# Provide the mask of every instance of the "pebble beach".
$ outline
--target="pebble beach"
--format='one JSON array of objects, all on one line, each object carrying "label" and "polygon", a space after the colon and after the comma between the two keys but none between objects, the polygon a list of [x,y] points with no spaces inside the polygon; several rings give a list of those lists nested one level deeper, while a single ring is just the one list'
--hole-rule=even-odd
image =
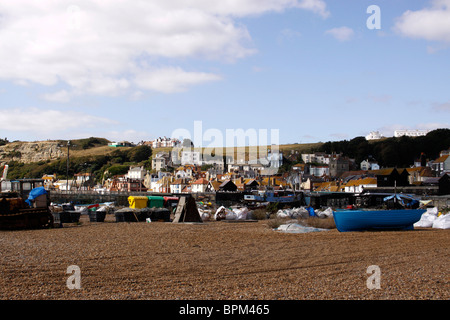
[{"label": "pebble beach", "polygon": [[[114,215],[107,215],[105,222],[89,222],[88,216],[82,216],[79,224],[67,224],[62,228],[15,231],[0,231],[0,299],[7,300],[247,300],[448,300],[450,296],[450,273],[449,269],[450,235],[449,230],[420,228],[410,231],[349,232],[341,233],[337,229],[299,234],[284,233],[271,229],[267,220],[252,222],[211,221],[203,223],[133,222],[114,222]],[[70,289],[67,282],[72,273],[67,273],[69,266],[78,266],[80,273],[80,288]],[[379,288],[369,288],[370,266],[377,266],[379,273]]]}]

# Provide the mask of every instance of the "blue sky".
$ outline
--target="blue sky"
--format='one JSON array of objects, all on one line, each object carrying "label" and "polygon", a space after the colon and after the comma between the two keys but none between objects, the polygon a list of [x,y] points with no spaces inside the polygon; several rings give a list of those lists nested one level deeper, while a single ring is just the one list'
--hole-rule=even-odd
[{"label": "blue sky", "polygon": [[[232,0],[216,2],[203,0],[141,1],[38,1],[22,0],[0,5],[0,136],[13,140],[77,139],[93,136],[104,137],[113,141],[126,140],[136,142],[172,135],[175,130],[184,129],[194,135],[194,121],[201,121],[203,130],[216,129],[225,136],[227,130],[279,130],[279,143],[302,143],[349,139],[377,130],[390,137],[396,129],[425,129],[448,128],[450,121],[450,0],[339,0]],[[381,30],[369,30],[365,22],[372,15],[365,12],[370,5],[378,5],[381,13]]]}]

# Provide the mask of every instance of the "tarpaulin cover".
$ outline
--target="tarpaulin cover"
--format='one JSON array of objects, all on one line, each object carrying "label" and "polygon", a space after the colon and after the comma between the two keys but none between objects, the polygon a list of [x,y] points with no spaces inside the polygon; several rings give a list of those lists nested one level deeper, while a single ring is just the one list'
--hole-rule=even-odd
[{"label": "tarpaulin cover", "polygon": [[[394,199],[394,201],[397,200],[403,205],[408,207],[416,204],[419,203],[418,200],[414,199],[412,196],[400,194],[395,194],[384,198],[383,201],[388,201]],[[410,202],[405,203],[405,200],[410,201]]]},{"label": "tarpaulin cover", "polygon": [[32,203],[32,199],[33,200],[40,196],[44,194],[47,194],[47,192],[44,187],[38,187],[33,189],[32,189],[29,194],[28,198],[25,202],[29,204],[31,207]]},{"label": "tarpaulin cover", "polygon": [[275,229],[277,231],[289,233],[307,233],[312,232],[327,231],[327,229],[323,229],[319,228],[304,226],[300,224],[294,223],[290,223],[288,224],[284,224]]}]

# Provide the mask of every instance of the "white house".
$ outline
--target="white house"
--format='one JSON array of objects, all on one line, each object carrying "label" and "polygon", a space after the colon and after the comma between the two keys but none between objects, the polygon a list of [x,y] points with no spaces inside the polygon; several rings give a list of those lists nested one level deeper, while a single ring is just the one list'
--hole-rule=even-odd
[{"label": "white house", "polygon": [[315,162],[315,154],[301,154],[302,159],[304,163],[308,163]]},{"label": "white house", "polygon": [[448,155],[441,155],[440,157],[433,161],[432,166],[433,172],[434,170],[437,176],[438,176],[444,173],[450,172],[450,156]]},{"label": "white house", "polygon": [[165,137],[159,137],[152,141],[151,144],[152,148],[156,148],[173,147],[177,146],[180,142],[178,139],[168,138],[164,136]]},{"label": "white house", "polygon": [[330,155],[325,153],[320,152],[320,153],[305,154],[301,154],[302,159],[304,163],[310,163],[329,164],[330,162]]},{"label": "white house", "polygon": [[267,159],[270,167],[274,168],[278,168],[282,166],[283,162],[283,156],[282,152],[277,151],[275,152],[269,152],[267,156]]},{"label": "white house", "polygon": [[156,192],[161,192],[163,193],[170,192],[171,186],[171,177],[169,176],[164,176],[160,179],[155,183],[154,182],[154,187],[153,191]]},{"label": "white house", "polygon": [[324,165],[325,166],[311,166],[310,169],[310,174],[314,176],[319,177],[325,175],[329,175],[329,167]]},{"label": "white house", "polygon": [[432,130],[397,130],[395,131],[394,132],[394,137],[398,137],[405,136],[413,137],[424,136]]},{"label": "white house", "polygon": [[182,151],[181,154],[181,163],[182,165],[189,164],[202,165],[202,161],[201,154],[199,151]]},{"label": "white house", "polygon": [[186,165],[180,167],[175,170],[175,176],[177,179],[180,178],[192,178],[195,172],[195,167],[190,165]]},{"label": "white house", "polygon": [[380,167],[377,162],[369,160],[363,160],[360,164],[361,171],[362,170],[366,170],[364,171],[373,170],[379,170],[380,168]]},{"label": "white house", "polygon": [[142,167],[130,167],[126,177],[129,179],[145,180],[144,179],[145,175],[147,174],[147,170],[146,170]]},{"label": "white house", "polygon": [[152,159],[152,169],[158,171],[159,171],[162,169],[167,167],[170,161],[170,154],[166,152],[158,152]]},{"label": "white house", "polygon": [[[146,175],[144,179],[144,184],[148,189],[148,191],[159,192],[159,189],[163,180],[162,180],[160,180],[164,177],[169,177],[166,179],[171,179],[171,174],[168,172],[164,172],[158,171],[157,173],[149,174]],[[161,181],[162,182],[158,183],[158,181]]]},{"label": "white house", "polygon": [[365,136],[366,140],[375,140],[384,138],[384,136],[378,131],[374,131],[370,132],[366,137]]},{"label": "white house", "polygon": [[176,180],[170,184],[170,192],[173,193],[181,193],[183,189],[187,184],[185,179],[178,179]]},{"label": "white house", "polygon": [[62,191],[67,191],[72,190],[74,183],[74,181],[72,180],[58,180],[58,181],[54,183],[55,187]]},{"label": "white house", "polygon": [[204,179],[205,178],[201,178],[195,181],[191,184],[191,191],[194,192],[205,192],[208,185],[208,180]]},{"label": "white house", "polygon": [[377,187],[377,178],[368,177],[367,178],[355,180],[351,180],[345,185],[344,192],[361,193],[365,188],[372,187]]}]

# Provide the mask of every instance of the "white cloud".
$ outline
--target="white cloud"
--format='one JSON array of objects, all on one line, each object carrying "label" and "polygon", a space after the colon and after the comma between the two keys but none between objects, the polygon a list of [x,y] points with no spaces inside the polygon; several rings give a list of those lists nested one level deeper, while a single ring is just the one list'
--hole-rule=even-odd
[{"label": "white cloud", "polygon": [[450,0],[434,0],[431,7],[416,11],[406,11],[403,15],[398,18],[396,23],[394,26],[394,30],[401,35],[411,38],[424,39],[430,41],[450,42]]},{"label": "white cloud", "polygon": [[330,14],[326,7],[326,3],[324,1],[320,0],[302,0],[298,5],[299,8],[310,10],[320,15],[324,18],[327,18]]},{"label": "white cloud", "polygon": [[[257,51],[253,46],[251,37],[245,25],[236,21],[237,17],[250,16],[296,8],[308,10],[324,17],[329,15],[324,0],[225,0],[221,1],[199,0],[175,0],[135,1],[131,3],[126,1],[80,0],[74,5],[72,1],[28,0],[4,1],[0,7],[0,79],[19,84],[37,83],[45,86],[68,85],[69,89],[43,95],[44,99],[55,101],[68,101],[72,96],[82,94],[115,95],[136,92],[133,79],[142,72],[142,66],[161,66],[163,59],[165,67],[159,67],[154,75],[146,74],[151,78],[163,75],[166,85],[149,85],[153,91],[161,88],[163,92],[175,92],[185,90],[188,86],[211,81],[216,81],[219,77],[201,71],[189,72],[177,68],[176,75],[183,75],[182,81],[168,81],[166,76],[174,74],[172,60],[183,61],[188,58],[196,58],[220,61],[232,61],[252,55]],[[170,72],[164,75],[162,71]]]},{"label": "white cloud", "polygon": [[166,1],[170,7],[178,6],[182,3],[191,7],[200,7],[207,12],[220,15],[243,16],[262,14],[271,11],[280,12],[286,9],[297,8],[311,11],[325,18],[330,15],[324,0],[224,0],[220,1],[202,0],[178,0],[174,1]]},{"label": "white cloud", "polygon": [[348,41],[352,39],[354,35],[354,30],[348,27],[344,26],[343,27],[335,28],[325,31],[325,34],[328,34],[340,41]]},{"label": "white cloud", "polygon": [[71,94],[66,90],[61,90],[53,93],[43,94],[42,97],[44,99],[51,102],[66,102],[70,101],[71,97]]},{"label": "white cloud", "polygon": [[74,129],[82,129],[91,127],[113,125],[117,124],[117,122],[109,119],[85,114],[80,112],[53,110],[50,109],[46,110],[35,108],[16,108],[12,109],[2,110],[2,117],[0,117],[0,126],[3,130],[17,132],[26,132],[47,135],[66,131]]},{"label": "white cloud", "polygon": [[189,86],[211,81],[216,81],[221,79],[221,77],[215,74],[199,72],[187,72],[179,68],[171,67],[161,69],[153,70],[149,72],[139,72],[136,76],[134,80],[138,87],[142,89],[152,90],[165,93],[171,93],[185,91]]}]

